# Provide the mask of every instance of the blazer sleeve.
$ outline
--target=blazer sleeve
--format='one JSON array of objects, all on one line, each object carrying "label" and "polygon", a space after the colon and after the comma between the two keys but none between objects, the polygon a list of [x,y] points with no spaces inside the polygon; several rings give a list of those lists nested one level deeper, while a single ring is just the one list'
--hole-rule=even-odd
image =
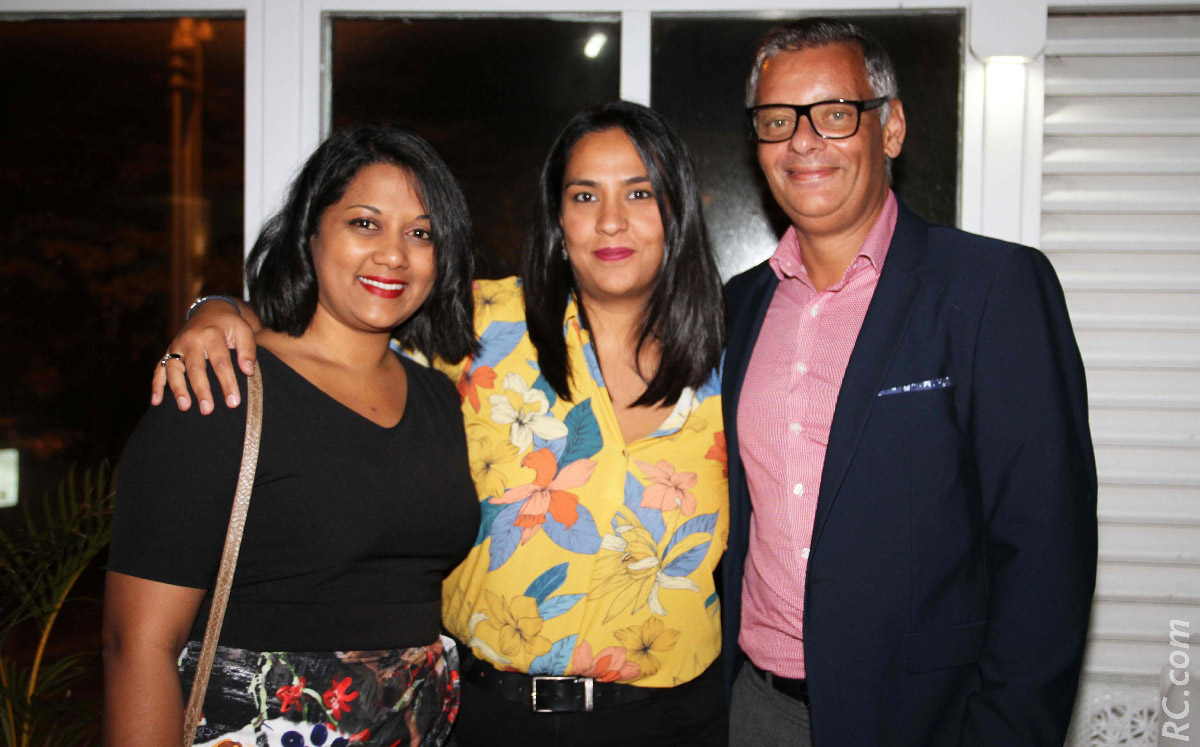
[{"label": "blazer sleeve", "polygon": [[1096,505],[1097,481],[1088,420],[1084,370],[1059,283],[1048,260],[1037,250],[1016,246],[1000,269],[983,308],[975,357],[972,411],[972,432],[984,515],[989,608],[986,636],[980,663],[981,688],[967,702],[960,740],[961,745],[1062,745],[1066,735],[1081,668],[1095,580],[1097,544]]}]

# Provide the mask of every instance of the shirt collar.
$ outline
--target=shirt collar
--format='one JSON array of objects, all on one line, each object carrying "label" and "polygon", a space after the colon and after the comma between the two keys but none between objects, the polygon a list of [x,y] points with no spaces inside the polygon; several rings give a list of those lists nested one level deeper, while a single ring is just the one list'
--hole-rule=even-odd
[{"label": "shirt collar", "polygon": [[[867,266],[873,268],[876,273],[881,272],[894,232],[898,215],[898,205],[896,195],[890,189],[884,206],[864,241],[857,255],[848,268],[843,279]],[[790,278],[798,279],[811,286],[806,268],[803,263],[796,230],[794,225],[789,227],[780,241],[775,252],[768,261],[773,271],[781,281]]]},{"label": "shirt collar", "polygon": [[[586,344],[590,342],[590,335],[583,325],[576,292],[573,290],[569,293],[567,306],[564,313],[563,324],[564,334],[568,342],[576,341],[580,344]],[[575,330],[575,334],[571,334],[571,330]]]},{"label": "shirt collar", "polygon": [[579,320],[579,311],[576,294],[572,289],[569,293],[563,320],[565,324],[573,320]]},{"label": "shirt collar", "polygon": [[[572,342],[578,344],[587,367],[587,372],[596,386],[605,386],[589,331],[582,327],[576,293],[572,291],[569,297],[567,308],[564,314],[564,333],[570,349]],[[655,432],[645,438],[653,438],[669,436],[679,432],[690,418],[692,413],[703,401],[692,387],[684,387],[673,410]],[[572,374],[574,380],[573,395],[580,393],[584,390],[574,391],[580,380],[574,378],[585,375],[583,371],[573,369]]]}]

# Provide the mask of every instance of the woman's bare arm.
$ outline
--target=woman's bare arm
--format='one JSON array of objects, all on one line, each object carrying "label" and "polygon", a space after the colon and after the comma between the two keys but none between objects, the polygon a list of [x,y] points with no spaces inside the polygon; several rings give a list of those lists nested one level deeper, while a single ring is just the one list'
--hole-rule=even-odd
[{"label": "woman's bare arm", "polygon": [[105,678],[105,706],[104,729],[105,743],[113,747],[169,747],[182,744],[184,704],[177,669],[178,657],[186,642],[205,590],[171,585],[109,571],[106,576],[103,630],[103,651]]},{"label": "woman's bare arm", "polygon": [[180,410],[189,410],[192,401],[186,384],[190,383],[198,401],[200,413],[207,415],[214,410],[214,400],[206,370],[207,364],[211,364],[220,384],[226,405],[235,408],[240,402],[239,390],[228,349],[236,348],[239,368],[247,375],[252,374],[256,353],[254,335],[262,326],[250,306],[238,301],[238,312],[229,304],[215,298],[196,307],[194,314],[166,349],[183,357],[183,366],[174,361],[156,367],[153,378],[151,405],[162,403],[165,388],[169,386]]}]

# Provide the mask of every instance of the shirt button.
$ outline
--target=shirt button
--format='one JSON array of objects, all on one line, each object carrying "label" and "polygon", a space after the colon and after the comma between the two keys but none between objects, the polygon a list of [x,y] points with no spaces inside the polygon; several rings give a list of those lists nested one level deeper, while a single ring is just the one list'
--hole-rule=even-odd
[{"label": "shirt button", "polygon": [[814,305],[810,307],[809,312],[811,317],[815,317],[819,314],[819,310],[820,310],[818,305]]},{"label": "shirt button", "polygon": [[798,362],[795,367],[796,371],[801,375],[805,375],[808,369],[805,363],[801,362]]},{"label": "shirt button", "polygon": [[790,431],[793,433],[799,433],[803,431],[801,424],[797,422],[793,422],[788,425]]},{"label": "shirt button", "polygon": [[810,554],[810,548],[806,547],[800,551],[800,556],[804,559],[808,559]]},{"label": "shirt button", "polygon": [[802,483],[797,483],[792,490],[793,494],[797,496],[802,496],[804,492],[804,487]]}]

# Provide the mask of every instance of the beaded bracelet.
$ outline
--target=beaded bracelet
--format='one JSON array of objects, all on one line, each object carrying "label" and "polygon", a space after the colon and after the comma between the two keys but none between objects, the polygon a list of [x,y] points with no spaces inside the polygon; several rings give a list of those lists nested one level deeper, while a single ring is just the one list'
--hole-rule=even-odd
[{"label": "beaded bracelet", "polygon": [[189,307],[186,314],[185,319],[189,321],[195,310],[202,304],[211,300],[221,300],[229,303],[241,317],[241,313],[237,301],[231,297],[223,295],[207,295],[195,299]]}]

